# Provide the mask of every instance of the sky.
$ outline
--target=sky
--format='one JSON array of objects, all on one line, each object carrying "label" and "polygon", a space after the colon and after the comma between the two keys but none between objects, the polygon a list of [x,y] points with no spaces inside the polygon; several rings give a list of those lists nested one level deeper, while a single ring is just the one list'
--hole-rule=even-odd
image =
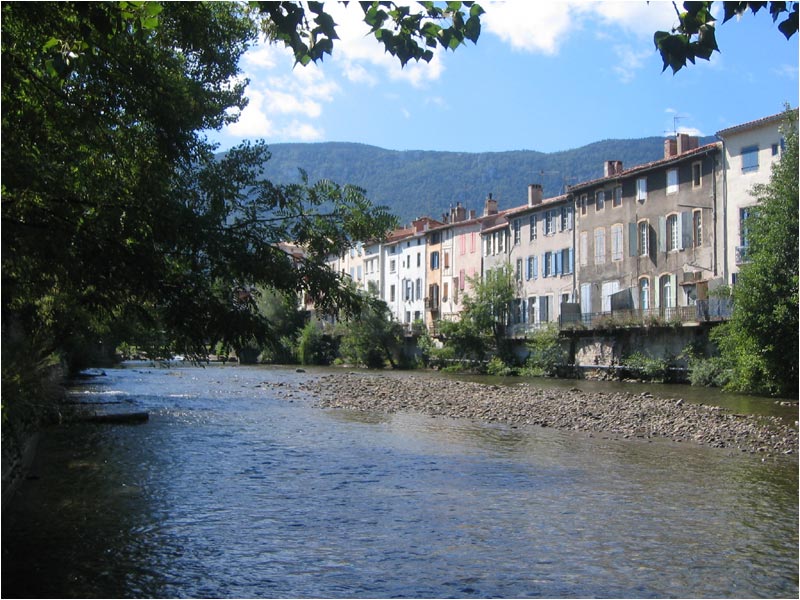
[{"label": "sky", "polygon": [[670,68],[662,72],[662,61],[652,42],[655,30],[669,30],[678,22],[673,2],[536,2],[512,0],[505,2],[479,1],[485,12],[478,44],[467,42],[455,51],[439,51],[431,62],[410,63],[404,68],[367,32],[358,3],[325,3],[337,24],[338,41],[331,56],[308,66],[295,66],[292,55],[283,45],[261,44],[247,52],[239,66],[250,81],[246,94],[250,100],[238,122],[208,135],[223,151],[247,139],[264,139],[269,143],[296,142],[356,142],[394,150],[429,150],[463,152],[495,152],[513,150],[553,152],[577,148],[596,141],[671,135],[678,131],[707,137],[725,128],[781,112],[786,104],[798,107],[798,35],[787,41],[765,10],[722,23],[721,3],[714,2],[717,42],[721,52],[673,74]]}]

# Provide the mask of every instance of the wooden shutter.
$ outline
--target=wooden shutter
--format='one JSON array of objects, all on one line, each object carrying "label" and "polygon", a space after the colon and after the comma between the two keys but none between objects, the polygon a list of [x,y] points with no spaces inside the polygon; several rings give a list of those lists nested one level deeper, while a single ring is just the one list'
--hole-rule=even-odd
[{"label": "wooden shutter", "polygon": [[638,256],[638,240],[639,236],[638,231],[638,224],[634,222],[629,224],[628,230],[629,232],[628,236],[629,238],[629,256],[633,257]]}]

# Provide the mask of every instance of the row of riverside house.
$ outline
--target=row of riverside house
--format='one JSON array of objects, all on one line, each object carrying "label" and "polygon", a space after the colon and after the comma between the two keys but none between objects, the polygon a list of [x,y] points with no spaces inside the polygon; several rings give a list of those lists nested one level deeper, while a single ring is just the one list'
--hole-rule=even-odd
[{"label": "row of riverside house", "polygon": [[683,133],[665,140],[663,159],[626,169],[618,160],[605,161],[603,177],[568,187],[565,194],[544,199],[540,185],[530,184],[526,204],[501,211],[490,193],[479,216],[459,204],[439,220],[421,216],[408,227],[393,231],[383,242],[359,243],[331,261],[331,266],[352,278],[359,286],[381,297],[409,333],[423,326],[435,334],[438,321],[458,319],[463,294],[469,292],[471,279],[508,263],[514,271],[518,293],[512,312],[511,335],[521,336],[547,323],[592,329],[610,317],[623,319],[627,324],[661,321],[693,323],[725,318],[726,304],[709,300],[709,291],[720,285],[735,285],[738,267],[747,260],[747,234],[744,222],[756,201],[749,193],[754,184],[768,182],[772,163],[780,158],[783,146],[780,129],[783,113],[719,131],[715,142],[698,147],[698,138]]}]

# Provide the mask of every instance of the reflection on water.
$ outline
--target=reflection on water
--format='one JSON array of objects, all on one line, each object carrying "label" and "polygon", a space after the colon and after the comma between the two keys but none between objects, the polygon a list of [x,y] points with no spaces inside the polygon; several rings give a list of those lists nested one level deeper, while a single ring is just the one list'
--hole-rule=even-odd
[{"label": "reflection on water", "polygon": [[214,367],[205,369],[117,370],[89,388],[97,391],[118,390],[138,410],[150,410],[151,421],[138,427],[78,425],[45,436],[34,475],[3,516],[3,596],[56,597],[698,597],[797,597],[798,486],[796,461],[764,462],[724,450],[659,441],[616,441],[602,436],[408,415],[319,410],[297,396],[290,403],[277,392],[314,375],[273,368]]}]

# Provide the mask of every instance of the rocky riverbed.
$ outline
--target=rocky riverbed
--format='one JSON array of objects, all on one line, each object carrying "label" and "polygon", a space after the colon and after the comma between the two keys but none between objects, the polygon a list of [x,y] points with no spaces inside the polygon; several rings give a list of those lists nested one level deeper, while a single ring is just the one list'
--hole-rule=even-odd
[{"label": "rocky riverbed", "polygon": [[412,375],[397,377],[386,374],[343,372],[321,376],[304,384],[304,390],[314,395],[321,407],[387,412],[407,411],[446,417],[474,419],[505,423],[515,426],[537,426],[610,435],[616,438],[664,438],[679,442],[689,442],[767,455],[794,454],[798,451],[797,425],[777,417],[734,414],[719,407],[655,397],[651,393],[603,392],[585,392],[578,389],[546,389],[527,382],[504,386]]}]

